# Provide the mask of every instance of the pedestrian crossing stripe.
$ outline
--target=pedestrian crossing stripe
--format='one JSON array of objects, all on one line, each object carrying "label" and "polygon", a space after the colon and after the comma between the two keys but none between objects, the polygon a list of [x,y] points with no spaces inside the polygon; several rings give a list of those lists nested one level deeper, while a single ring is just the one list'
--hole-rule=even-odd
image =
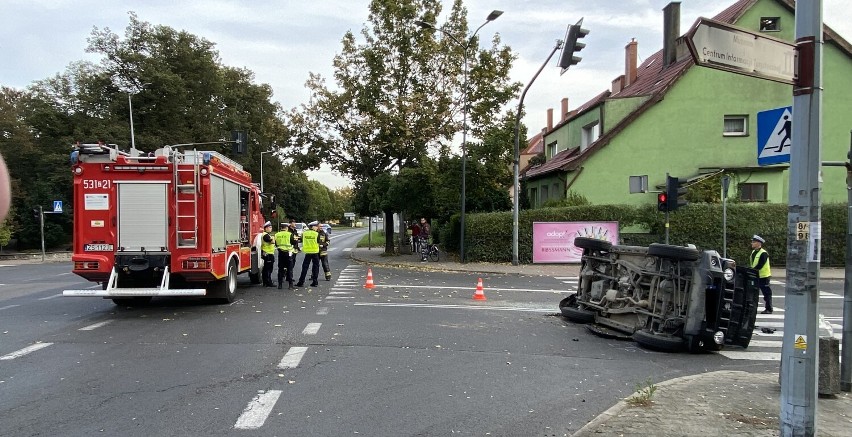
[{"label": "pedestrian crossing stripe", "polygon": [[798,349],[806,350],[807,348],[807,340],[805,335],[797,335],[796,338],[794,345],[795,348]]}]

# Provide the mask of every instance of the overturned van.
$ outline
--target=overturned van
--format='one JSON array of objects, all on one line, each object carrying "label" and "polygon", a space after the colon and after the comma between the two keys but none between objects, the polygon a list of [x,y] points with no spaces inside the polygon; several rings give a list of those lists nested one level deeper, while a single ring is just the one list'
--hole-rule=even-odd
[{"label": "overturned van", "polygon": [[577,293],[566,297],[559,304],[562,314],[571,322],[589,324],[629,335],[640,345],[658,350],[675,351],[687,350],[695,353],[708,350],[721,350],[725,345],[747,347],[751,339],[758,308],[758,276],[755,270],[738,266],[731,260],[723,258],[714,250],[700,251],[691,247],[656,244],[647,247],[614,245],[606,241],[577,236],[574,245],[583,249],[580,275]]}]

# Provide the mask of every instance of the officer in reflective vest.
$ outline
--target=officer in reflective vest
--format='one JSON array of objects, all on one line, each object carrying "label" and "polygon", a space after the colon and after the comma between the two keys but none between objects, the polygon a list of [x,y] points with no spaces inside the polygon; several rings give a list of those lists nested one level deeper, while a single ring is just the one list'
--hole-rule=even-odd
[{"label": "officer in reflective vest", "polygon": [[302,233],[302,250],[305,254],[302,264],[302,269],[300,277],[296,287],[303,287],[305,278],[307,274],[308,266],[311,265],[311,286],[314,287],[318,286],[319,265],[320,263],[319,257],[320,247],[318,241],[319,234],[316,230],[318,223],[316,220],[308,224],[308,229]]},{"label": "officer in reflective vest", "polygon": [[262,236],[261,246],[261,250],[264,263],[262,274],[263,286],[266,287],[272,287],[275,285],[272,280],[272,273],[274,266],[275,258],[274,254],[275,248],[275,242],[271,232],[272,232],[272,225],[268,220],[264,225],[264,232]]},{"label": "officer in reflective vest", "polygon": [[769,286],[771,275],[770,263],[768,253],[762,246],[766,241],[758,235],[753,235],[751,243],[752,251],[750,257],[750,267],[757,270],[759,279],[758,283],[764,297],[765,309],[760,314],[772,314],[773,310],[772,301],[772,292]]},{"label": "officer in reflective vest", "polygon": [[330,241],[330,238],[323,228],[323,226],[319,226],[317,230],[318,232],[318,241],[320,248],[319,256],[321,265],[325,275],[325,279],[329,282],[331,278],[331,274],[328,259],[328,249]]},{"label": "officer in reflective vest", "polygon": [[294,236],[285,222],[281,224],[285,226],[278,232],[274,235],[275,245],[278,251],[278,289],[282,289],[285,276],[288,284],[288,289],[293,289],[293,277],[292,272],[293,266],[295,241]]}]

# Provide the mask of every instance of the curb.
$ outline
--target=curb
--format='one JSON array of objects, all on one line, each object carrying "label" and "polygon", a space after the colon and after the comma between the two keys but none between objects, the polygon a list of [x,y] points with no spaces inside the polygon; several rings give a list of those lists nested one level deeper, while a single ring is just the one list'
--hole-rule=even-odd
[{"label": "curb", "polygon": [[[595,429],[613,417],[617,415],[628,406],[627,400],[633,397],[634,394],[623,399],[616,404],[600,414],[570,436],[575,437],[580,437],[587,434],[593,434]],[[682,383],[687,383],[705,377],[735,374],[737,373],[750,374],[749,372],[739,371],[726,371],[718,371],[685,376],[671,379],[654,384],[658,389]]]}]

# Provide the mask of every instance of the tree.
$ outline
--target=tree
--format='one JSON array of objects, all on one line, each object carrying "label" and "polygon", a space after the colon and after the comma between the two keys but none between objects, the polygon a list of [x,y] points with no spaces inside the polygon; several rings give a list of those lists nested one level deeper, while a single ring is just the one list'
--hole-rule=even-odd
[{"label": "tree", "polygon": [[[373,196],[385,197],[389,191],[375,190],[387,182],[375,179],[381,175],[398,174],[405,168],[417,167],[430,155],[446,154],[454,134],[461,130],[459,115],[464,101],[462,74],[464,49],[439,33],[423,31],[413,24],[418,19],[433,23],[441,10],[441,3],[428,0],[373,0],[370,4],[369,26],[362,30],[364,43],[359,44],[351,31],[342,38],[342,51],[334,59],[334,86],[328,86],[322,77],[312,74],[306,84],[312,93],[311,103],[290,112],[289,120],[293,128],[294,141],[288,147],[300,152],[297,161],[304,167],[319,166],[319,156],[336,171],[350,176],[358,189],[374,190],[374,195],[357,192],[356,203],[363,213],[381,209],[386,214],[387,251],[393,251],[393,234],[392,213],[399,210],[399,206]],[[500,47],[499,37],[495,36],[489,49],[476,51],[470,60],[470,90],[468,98],[473,133],[482,132],[490,123],[490,114],[510,99],[519,86],[508,83],[508,73],[513,57],[508,47]],[[467,35],[467,16],[461,0],[454,2],[444,30],[455,35]]]}]

